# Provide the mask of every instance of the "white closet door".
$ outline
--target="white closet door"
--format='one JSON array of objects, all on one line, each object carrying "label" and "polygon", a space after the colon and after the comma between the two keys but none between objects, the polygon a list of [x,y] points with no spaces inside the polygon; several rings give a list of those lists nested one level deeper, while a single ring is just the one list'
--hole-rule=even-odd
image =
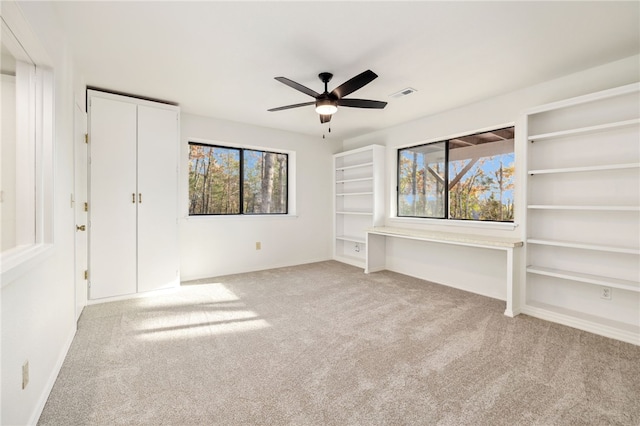
[{"label": "white closet door", "polygon": [[90,298],[95,299],[136,293],[136,203],[131,194],[136,194],[136,104],[100,98],[92,97],[90,101],[90,196],[89,207],[90,223],[89,262]]},{"label": "white closet door", "polygon": [[140,197],[138,207],[138,292],[167,288],[179,283],[179,259],[177,214],[178,114],[177,110],[138,106],[138,192]]}]

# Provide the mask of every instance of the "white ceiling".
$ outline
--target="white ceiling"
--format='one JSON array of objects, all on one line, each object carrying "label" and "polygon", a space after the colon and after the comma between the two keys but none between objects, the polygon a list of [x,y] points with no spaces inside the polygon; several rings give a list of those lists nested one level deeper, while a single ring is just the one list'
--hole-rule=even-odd
[{"label": "white ceiling", "polygon": [[[90,86],[176,102],[184,112],[318,136],[326,132],[312,106],[271,113],[269,108],[314,100],[273,79],[281,75],[322,93],[323,87],[316,74],[325,70],[334,74],[329,90],[368,68],[380,76],[370,84],[347,97],[389,101],[385,110],[363,110],[341,107],[331,121],[331,137],[345,139],[511,91],[638,53],[640,49],[640,2],[409,2],[339,1],[309,2],[271,1],[248,2],[53,2],[69,38],[76,62]],[[409,86],[418,92],[396,99],[388,96]]]}]

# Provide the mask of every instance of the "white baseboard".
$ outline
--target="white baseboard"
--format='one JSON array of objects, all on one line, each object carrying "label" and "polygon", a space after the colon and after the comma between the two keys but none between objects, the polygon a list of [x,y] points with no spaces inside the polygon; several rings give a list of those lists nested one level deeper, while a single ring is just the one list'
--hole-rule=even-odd
[{"label": "white baseboard", "polygon": [[332,257],[323,257],[321,258],[315,258],[292,262],[282,262],[266,265],[262,265],[256,268],[248,268],[240,270],[221,271],[219,272],[207,274],[187,275],[181,272],[181,278],[182,282],[192,281],[205,279],[220,276],[230,275],[242,273],[254,272],[264,270],[295,266],[326,261],[332,260]]},{"label": "white baseboard", "polygon": [[45,384],[45,386],[40,396],[29,420],[27,425],[36,425],[40,417],[60,371],[75,336],[77,329],[77,323],[74,323],[74,326],[64,345],[62,350],[59,355],[53,370],[52,370],[50,375]]},{"label": "white baseboard", "polygon": [[640,346],[640,333],[622,329],[569,315],[529,305],[521,306],[521,313],[529,315],[533,317],[560,324],[585,331],[606,337]]}]

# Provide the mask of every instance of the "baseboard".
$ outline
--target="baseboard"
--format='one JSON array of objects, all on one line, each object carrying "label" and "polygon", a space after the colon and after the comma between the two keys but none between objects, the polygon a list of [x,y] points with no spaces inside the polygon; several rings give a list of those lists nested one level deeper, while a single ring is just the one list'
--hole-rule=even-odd
[{"label": "baseboard", "polygon": [[520,308],[521,313],[544,320],[556,323],[588,332],[613,339],[618,340],[640,346],[640,334],[636,332],[626,330],[606,325],[569,315],[529,305],[526,305]]},{"label": "baseboard", "polygon": [[181,278],[182,282],[185,282],[199,280],[215,277],[244,273],[253,272],[264,270],[295,266],[308,264],[332,260],[334,260],[330,257],[323,257],[321,258],[315,258],[292,262],[281,262],[268,265],[263,265],[257,268],[226,271],[221,271],[218,273],[210,274],[186,275],[181,271]]},{"label": "baseboard", "polygon": [[36,426],[40,417],[55,383],[55,382],[74,339],[77,329],[77,323],[74,322],[74,326],[70,335],[64,345],[63,349],[59,355],[53,370],[50,375],[45,384],[45,386],[39,398],[31,416],[27,424]]},{"label": "baseboard", "polygon": [[169,287],[161,289],[129,294],[118,296],[107,297],[98,299],[89,299],[86,305],[93,305],[111,302],[133,299],[140,298],[146,298],[169,293],[173,292],[180,287],[180,282],[181,281],[177,280]]}]

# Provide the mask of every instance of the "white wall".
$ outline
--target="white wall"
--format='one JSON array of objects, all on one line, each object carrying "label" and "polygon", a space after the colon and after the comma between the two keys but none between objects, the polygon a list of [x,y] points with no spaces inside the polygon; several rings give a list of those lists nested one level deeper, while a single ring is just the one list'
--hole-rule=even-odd
[{"label": "white wall", "polygon": [[[7,425],[35,424],[75,332],[74,305],[74,217],[70,202],[73,185],[73,111],[75,98],[84,99],[82,83],[76,72],[51,6],[46,2],[24,2],[19,5],[50,58],[55,72],[55,193],[54,220],[55,248],[52,255],[12,282],[3,284],[1,295],[1,390],[0,423]],[[328,259],[331,254],[331,155],[339,150],[340,142],[182,114],[181,212],[186,212],[187,191],[187,143],[189,138],[296,151],[297,180],[296,184],[297,218],[258,217],[208,218],[183,218],[180,222],[182,279],[191,279]],[[546,102],[629,83],[638,79],[638,56],[530,88],[379,132],[345,141],[344,150],[378,142],[388,147],[388,166],[395,164],[394,150],[398,146],[514,122],[523,109]],[[419,246],[392,247],[390,269],[430,279],[434,276],[425,265],[426,253]],[[468,281],[483,280],[482,276],[471,279],[467,272],[456,272],[454,264],[441,276],[468,285]],[[30,365],[30,384],[25,390],[21,390],[21,365],[28,360]],[[464,231],[520,235],[518,229],[511,231],[470,228]],[[451,262],[461,251],[442,249],[440,256]],[[464,262],[476,261],[478,255],[469,252],[462,255]],[[387,184],[394,180],[394,167],[388,167]],[[263,250],[255,251],[255,241],[261,241]],[[490,289],[467,288],[490,294]],[[486,261],[498,267],[500,259]],[[484,274],[495,274],[491,267]]]},{"label": "white wall", "polygon": [[[54,217],[54,247],[52,255],[33,266],[31,270],[11,282],[3,282],[1,297],[1,387],[0,423],[4,425],[35,424],[47,398],[76,329],[74,314],[74,229],[73,210],[70,205],[70,197],[73,190],[73,119],[74,91],[81,90],[66,45],[49,4],[24,2],[19,4],[26,20],[45,50],[54,69],[55,81],[55,139],[54,190],[55,194]],[[21,365],[28,360],[30,368],[30,382],[25,390],[21,390]]]},{"label": "white wall", "polygon": [[[483,235],[496,235],[523,239],[521,222],[524,215],[524,196],[521,183],[525,180],[524,146],[517,122],[524,110],[543,104],[635,82],[640,78],[640,59],[638,55],[583,71],[517,91],[376,132],[345,140],[344,150],[352,149],[371,144],[379,144],[387,146],[386,167],[386,225]],[[516,206],[514,227],[471,225],[455,226],[449,222],[430,220],[401,219],[393,217],[396,199],[397,148],[514,124],[516,124],[516,187],[514,193]],[[506,284],[505,256],[503,252],[421,243],[397,239],[387,239],[387,269],[500,299],[506,299]],[[517,263],[523,264],[521,257]]]},{"label": "white wall", "polygon": [[[181,267],[181,280],[187,280],[319,261],[331,258],[332,213],[331,209],[332,179],[331,172],[332,154],[340,150],[341,141],[332,141],[325,139],[187,114],[181,114],[181,121],[180,231]],[[242,216],[188,217],[188,144],[189,140],[203,142],[226,143],[244,147],[254,147],[295,152],[295,183],[294,193],[296,202],[295,214],[290,216]],[[262,250],[256,250],[255,242],[261,242]]]}]

